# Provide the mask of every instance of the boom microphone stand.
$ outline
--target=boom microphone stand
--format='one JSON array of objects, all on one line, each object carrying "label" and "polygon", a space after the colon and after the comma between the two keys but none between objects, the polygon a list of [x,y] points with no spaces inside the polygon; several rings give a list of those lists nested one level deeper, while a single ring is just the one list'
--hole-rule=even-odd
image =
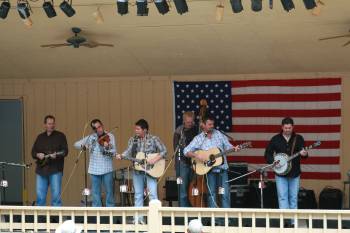
[{"label": "boom microphone stand", "polygon": [[266,169],[272,167],[276,165],[275,163],[272,163],[254,170],[245,174],[230,180],[226,181],[227,183],[230,182],[243,178],[243,177],[248,176],[257,172],[261,173],[260,174],[259,182],[260,196],[260,207],[263,208],[263,200],[264,200],[263,196],[263,192],[264,184],[263,175]]},{"label": "boom microphone stand", "polygon": [[6,179],[5,174],[5,170],[6,166],[20,167],[24,168],[28,168],[32,165],[30,164],[23,164],[8,162],[0,162],[1,170],[1,177],[0,186],[2,189],[2,196],[0,193],[0,205],[6,202],[6,188],[8,188],[8,182]]}]

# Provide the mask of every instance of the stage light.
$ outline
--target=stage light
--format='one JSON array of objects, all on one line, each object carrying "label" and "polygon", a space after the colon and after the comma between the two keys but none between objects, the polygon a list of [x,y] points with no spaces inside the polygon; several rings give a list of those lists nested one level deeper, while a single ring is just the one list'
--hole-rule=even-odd
[{"label": "stage light", "polygon": [[174,0],[174,3],[177,10],[178,14],[182,14],[181,15],[187,12],[188,12],[188,6],[186,0]]},{"label": "stage light", "polygon": [[251,0],[251,9],[256,12],[261,11],[262,9],[262,0]]},{"label": "stage light", "polygon": [[165,14],[169,12],[169,6],[167,2],[165,1],[167,0],[156,0],[154,1],[159,13],[164,15]]},{"label": "stage light", "polygon": [[303,0],[305,7],[305,8],[309,10],[315,8],[316,7],[316,3],[315,0]]},{"label": "stage light", "polygon": [[216,8],[216,20],[217,22],[221,22],[223,19],[224,11],[224,7],[221,3],[217,5]]},{"label": "stage light", "polygon": [[71,5],[71,3],[67,2],[69,1],[64,0],[60,5],[61,10],[67,15],[65,16],[72,17],[74,15],[75,15],[76,12],[75,11]]},{"label": "stage light", "polygon": [[7,16],[11,6],[10,4],[11,3],[7,1],[3,1],[1,4],[0,9],[0,18],[5,19]]},{"label": "stage light", "polygon": [[55,12],[53,1],[49,2],[51,1],[44,1],[43,6],[43,8],[48,18],[52,18],[56,16],[57,16],[56,11]]},{"label": "stage light", "polygon": [[241,0],[230,0],[231,5],[232,9],[233,12],[236,13],[241,13],[239,12],[243,11],[243,6]]},{"label": "stage light", "polygon": [[149,10],[147,6],[147,0],[136,0],[137,10],[137,16],[148,16],[148,12]]},{"label": "stage light", "polygon": [[128,13],[128,1],[126,0],[117,0],[117,11],[120,15],[124,15]]},{"label": "stage light", "polygon": [[290,10],[295,9],[295,8],[294,4],[292,0],[281,0],[282,5],[285,11],[289,12]]},{"label": "stage light", "polygon": [[98,7],[96,11],[92,14],[97,24],[102,24],[104,22],[104,18],[101,11],[100,12],[100,7]]},{"label": "stage light", "polygon": [[19,14],[22,19],[26,19],[30,17],[30,11],[28,5],[28,3],[23,2],[19,2],[17,5],[17,10]]}]

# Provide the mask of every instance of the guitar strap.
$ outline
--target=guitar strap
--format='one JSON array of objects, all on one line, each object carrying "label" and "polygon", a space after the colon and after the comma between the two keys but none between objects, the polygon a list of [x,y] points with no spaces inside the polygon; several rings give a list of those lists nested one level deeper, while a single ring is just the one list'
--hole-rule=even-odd
[{"label": "guitar strap", "polygon": [[290,156],[291,156],[295,153],[294,152],[296,141],[297,135],[295,135],[292,146],[292,148]]}]

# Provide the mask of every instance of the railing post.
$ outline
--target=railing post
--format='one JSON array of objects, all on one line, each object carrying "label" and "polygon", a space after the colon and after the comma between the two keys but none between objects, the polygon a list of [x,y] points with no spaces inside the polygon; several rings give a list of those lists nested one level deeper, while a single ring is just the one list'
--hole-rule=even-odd
[{"label": "railing post", "polygon": [[149,202],[148,220],[148,232],[153,233],[157,233],[161,232],[161,227],[162,221],[160,218],[161,215],[160,214],[161,202],[158,200],[153,200]]}]

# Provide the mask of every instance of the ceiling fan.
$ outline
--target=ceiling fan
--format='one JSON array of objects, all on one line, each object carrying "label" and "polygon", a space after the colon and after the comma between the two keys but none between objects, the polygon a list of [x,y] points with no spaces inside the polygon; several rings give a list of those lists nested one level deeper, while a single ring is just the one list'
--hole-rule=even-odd
[{"label": "ceiling fan", "polygon": [[[321,38],[319,39],[320,41],[333,39],[340,38],[344,38],[349,37],[350,39],[350,29],[348,34],[334,36]],[[344,47],[350,44],[350,40],[348,41],[344,44],[342,46]]]},{"label": "ceiling fan", "polygon": [[41,45],[41,47],[46,48],[54,48],[58,47],[71,46],[74,48],[78,48],[81,46],[83,46],[89,48],[95,48],[99,46],[110,47],[114,47],[114,45],[112,44],[97,43],[87,39],[84,37],[79,35],[79,34],[82,30],[81,29],[77,27],[73,27],[72,30],[72,31],[74,34],[75,35],[71,37],[66,40],[66,43],[56,44],[49,44]]}]

